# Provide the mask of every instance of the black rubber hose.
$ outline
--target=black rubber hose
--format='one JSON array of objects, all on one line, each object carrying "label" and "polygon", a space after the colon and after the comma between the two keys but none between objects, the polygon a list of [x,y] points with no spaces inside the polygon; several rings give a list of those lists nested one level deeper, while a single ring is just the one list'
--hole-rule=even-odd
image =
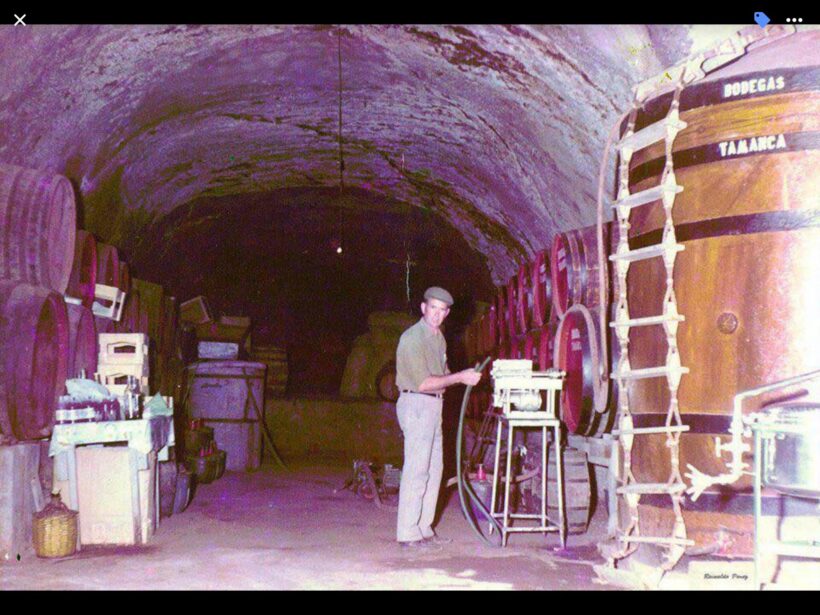
[{"label": "black rubber hose", "polygon": [[[466,502],[465,493],[483,516],[491,523],[501,539],[502,533],[501,526],[484,505],[469,483],[464,481],[462,470],[461,452],[463,443],[463,424],[469,397],[473,387],[468,385],[465,391],[460,412],[457,438],[456,453],[457,473],[459,496],[462,510],[472,528],[484,543],[494,547],[502,547],[501,540],[497,542],[492,541],[480,530],[474,517]],[[480,365],[476,365],[475,370],[480,373],[490,360],[489,355]]]}]

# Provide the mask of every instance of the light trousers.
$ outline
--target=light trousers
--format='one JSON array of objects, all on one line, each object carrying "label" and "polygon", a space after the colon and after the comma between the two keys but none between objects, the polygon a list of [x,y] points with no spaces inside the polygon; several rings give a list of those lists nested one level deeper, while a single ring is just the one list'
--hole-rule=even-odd
[{"label": "light trousers", "polygon": [[397,522],[397,540],[401,542],[417,541],[435,535],[432,526],[435,515],[443,469],[442,426],[442,399],[416,393],[401,393],[397,403],[398,420],[404,436],[404,461],[401,478]]}]

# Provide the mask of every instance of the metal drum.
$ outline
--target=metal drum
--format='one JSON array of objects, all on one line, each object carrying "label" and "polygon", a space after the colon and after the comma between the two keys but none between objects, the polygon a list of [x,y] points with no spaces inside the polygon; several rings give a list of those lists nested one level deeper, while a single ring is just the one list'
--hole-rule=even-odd
[{"label": "metal drum", "polygon": [[763,483],[784,493],[800,497],[820,498],[820,404],[794,404],[774,407],[768,412],[766,430],[767,437],[762,438]]}]

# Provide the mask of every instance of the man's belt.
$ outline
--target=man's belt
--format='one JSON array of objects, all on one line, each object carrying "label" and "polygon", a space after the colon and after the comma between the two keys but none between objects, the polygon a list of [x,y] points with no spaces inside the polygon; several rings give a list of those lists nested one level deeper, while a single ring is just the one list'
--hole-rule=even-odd
[{"label": "man's belt", "polygon": [[423,395],[441,399],[442,397],[443,399],[443,394],[438,393],[440,394],[422,392],[409,390],[401,390],[401,393],[410,393]]}]

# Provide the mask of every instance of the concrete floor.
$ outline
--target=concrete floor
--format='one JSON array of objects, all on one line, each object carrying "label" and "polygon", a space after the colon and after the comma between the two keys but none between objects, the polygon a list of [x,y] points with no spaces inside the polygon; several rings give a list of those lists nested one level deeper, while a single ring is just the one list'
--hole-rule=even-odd
[{"label": "concrete floor", "polygon": [[616,589],[597,580],[591,566],[601,562],[594,545],[605,526],[605,514],[596,514],[588,534],[571,538],[566,551],[560,551],[557,535],[512,535],[504,550],[482,545],[462,515],[455,487],[446,490],[446,502],[437,530],[440,535],[454,538],[454,542],[430,554],[408,554],[394,543],[395,512],[378,509],[375,504],[347,491],[332,493],[349,475],[349,467],[292,465],[289,472],[269,465],[254,474],[227,473],[215,483],[200,486],[193,502],[184,513],[165,519],[148,545],[131,547],[86,547],[73,557],[47,561],[32,556],[0,564],[0,589],[487,589],[560,589],[587,590]]}]

